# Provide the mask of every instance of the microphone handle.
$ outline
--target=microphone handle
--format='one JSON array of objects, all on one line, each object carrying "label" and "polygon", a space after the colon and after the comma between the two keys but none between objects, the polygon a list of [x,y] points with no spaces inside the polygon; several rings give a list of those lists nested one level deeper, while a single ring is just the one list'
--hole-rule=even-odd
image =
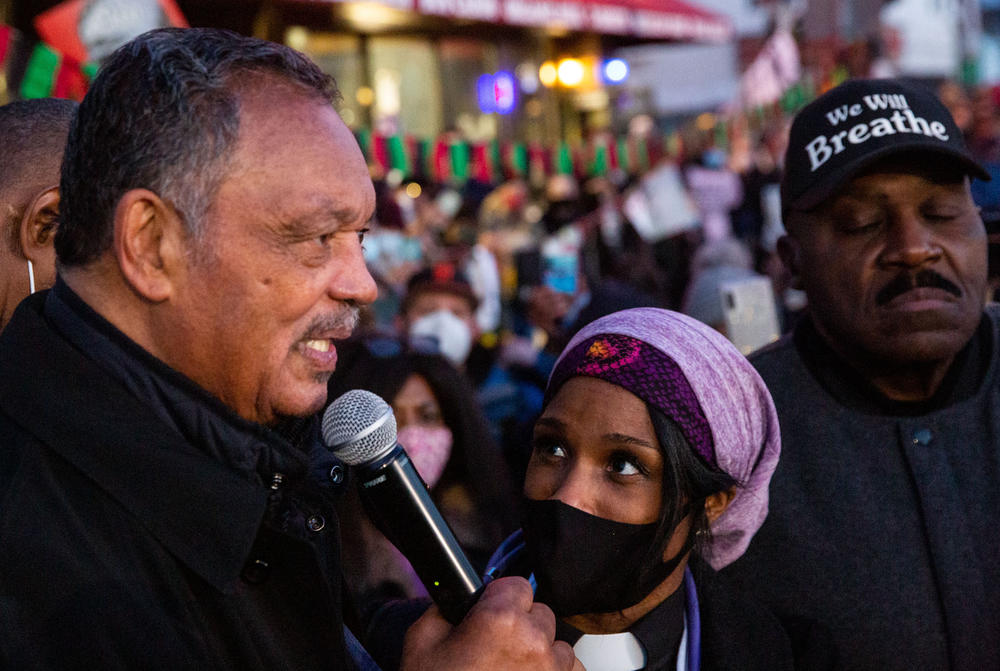
[{"label": "microphone handle", "polygon": [[457,625],[477,600],[483,586],[480,578],[465,555],[453,533],[432,500],[426,487],[403,448],[398,444],[387,456],[373,463],[356,466],[359,493],[368,513],[380,530],[408,560],[446,620]]}]

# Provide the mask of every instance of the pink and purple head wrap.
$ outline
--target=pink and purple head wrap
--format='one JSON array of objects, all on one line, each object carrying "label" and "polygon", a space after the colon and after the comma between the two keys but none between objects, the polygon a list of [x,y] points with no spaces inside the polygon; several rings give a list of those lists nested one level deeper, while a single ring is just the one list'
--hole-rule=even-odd
[{"label": "pink and purple head wrap", "polygon": [[558,359],[549,381],[545,399],[551,399],[567,379],[576,376],[594,377],[616,384],[660,410],[678,426],[691,447],[706,463],[719,468],[741,483],[727,510],[712,525],[712,544],[705,558],[716,571],[740,558],[768,513],[768,487],[780,454],[780,436],[777,417],[768,389],[745,357],[722,335],[702,323],[678,313],[656,308],[639,308],[614,313],[588,324],[574,336]]}]

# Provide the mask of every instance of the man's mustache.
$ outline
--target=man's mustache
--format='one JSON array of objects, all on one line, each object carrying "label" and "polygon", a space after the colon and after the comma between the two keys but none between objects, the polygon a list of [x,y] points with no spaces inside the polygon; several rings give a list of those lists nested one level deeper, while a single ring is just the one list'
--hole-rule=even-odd
[{"label": "man's mustache", "polygon": [[310,323],[303,338],[320,337],[327,332],[344,330],[353,331],[359,320],[359,307],[348,301],[340,311],[332,315],[325,315],[318,317]]},{"label": "man's mustache", "polygon": [[919,288],[935,288],[944,290],[959,298],[963,295],[959,287],[932,269],[925,269],[915,273],[903,272],[897,276],[878,292],[875,298],[877,306],[885,305],[896,297],[911,290]]}]

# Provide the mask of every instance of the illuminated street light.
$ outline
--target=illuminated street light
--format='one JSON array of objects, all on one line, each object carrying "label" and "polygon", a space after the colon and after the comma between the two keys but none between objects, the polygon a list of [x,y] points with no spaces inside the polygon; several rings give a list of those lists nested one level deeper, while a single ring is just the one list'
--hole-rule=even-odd
[{"label": "illuminated street light", "polygon": [[603,75],[606,82],[613,84],[621,83],[627,79],[629,72],[629,67],[626,61],[616,57],[605,62],[603,66]]},{"label": "illuminated street light", "polygon": [[525,61],[518,65],[515,69],[515,75],[522,91],[526,94],[530,95],[536,93],[540,84],[538,72],[533,63]]},{"label": "illuminated street light", "polygon": [[491,113],[508,114],[515,108],[517,97],[514,77],[509,71],[501,71],[493,74],[485,74],[480,76],[477,81],[477,96],[480,109],[483,113]]},{"label": "illuminated street light", "polygon": [[585,75],[585,69],[583,63],[579,59],[571,58],[565,58],[560,61],[557,66],[557,75],[559,83],[566,87],[571,88],[579,86],[583,82]]},{"label": "illuminated street light", "polygon": [[546,61],[540,66],[538,76],[542,85],[551,88],[558,82],[558,71],[556,65],[550,61]]},{"label": "illuminated street light", "polygon": [[371,105],[374,101],[374,90],[366,86],[362,86],[357,89],[355,96],[359,105],[366,107]]},{"label": "illuminated street light", "polygon": [[409,21],[407,13],[391,7],[385,6],[381,3],[366,1],[362,2],[347,2],[342,5],[345,18],[359,30],[363,32],[378,32],[400,25],[404,25]]}]

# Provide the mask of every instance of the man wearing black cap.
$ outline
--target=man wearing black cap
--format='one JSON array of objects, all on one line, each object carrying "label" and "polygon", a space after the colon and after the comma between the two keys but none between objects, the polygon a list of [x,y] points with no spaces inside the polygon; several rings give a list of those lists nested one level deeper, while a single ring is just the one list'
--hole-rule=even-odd
[{"label": "man wearing black cap", "polygon": [[970,177],[989,178],[967,153],[959,131],[944,106],[927,90],[890,80],[847,81],[804,108],[792,124],[782,192],[786,236],[778,243],[781,256],[810,301],[809,315],[790,336],[751,357],[772,392],[779,413],[784,449],[771,488],[770,516],[745,557],[727,572],[737,581],[756,590],[781,616],[818,620],[831,629],[844,669],[997,669],[1000,661],[1000,580],[995,579],[1000,551],[1000,398],[997,309],[984,307],[987,278],[987,238],[969,190]]}]

